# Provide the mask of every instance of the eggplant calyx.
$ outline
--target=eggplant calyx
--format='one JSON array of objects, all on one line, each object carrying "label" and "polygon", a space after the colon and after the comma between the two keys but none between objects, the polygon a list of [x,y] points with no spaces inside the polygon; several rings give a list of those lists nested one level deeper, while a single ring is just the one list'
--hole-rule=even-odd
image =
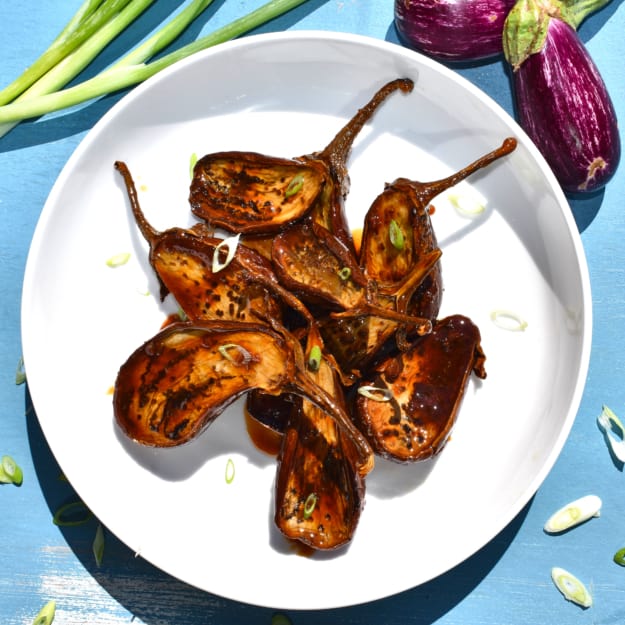
[{"label": "eggplant calyx", "polygon": [[557,0],[518,0],[509,13],[504,23],[502,44],[505,58],[512,67],[515,72],[530,55],[540,52],[545,45],[550,21],[554,16],[561,18],[562,9],[566,10],[563,4]]},{"label": "eggplant calyx", "polygon": [[540,52],[545,45],[549,25],[552,19],[558,19],[566,23],[576,30],[586,17],[604,7],[610,0],[518,0],[507,16],[504,25],[502,43],[505,57],[515,72],[530,55]]}]

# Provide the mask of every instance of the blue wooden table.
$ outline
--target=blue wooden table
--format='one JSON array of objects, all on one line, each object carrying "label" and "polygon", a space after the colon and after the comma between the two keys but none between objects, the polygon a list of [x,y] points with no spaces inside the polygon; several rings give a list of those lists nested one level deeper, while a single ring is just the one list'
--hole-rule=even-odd
[{"label": "blue wooden table", "polygon": [[[399,595],[365,605],[324,612],[294,612],[286,614],[294,625],[318,623],[479,625],[614,624],[625,622],[625,569],[612,562],[614,552],[625,545],[625,474],[611,458],[595,421],[604,403],[625,418],[625,173],[624,164],[604,192],[590,198],[570,201],[588,259],[593,295],[594,338],[587,384],[573,430],[554,468],[529,504],[498,536],[467,561],[437,579]],[[58,604],[55,621],[58,625],[138,623],[149,625],[270,624],[275,611],[231,602],[185,585],[146,563],[113,537],[107,536],[105,560],[97,567],[91,550],[96,523],[61,528],[52,522],[53,512],[76,498],[47,445],[30,402],[27,384],[15,383],[20,360],[20,302],[23,273],[31,238],[41,209],[59,172],[84,135],[123,94],[118,93],[63,113],[24,123],[0,140],[0,285],[0,454],[11,454],[23,468],[24,484],[0,486],[0,624],[29,625],[43,604],[52,599]],[[6,84],[36,58],[79,6],[79,1],[49,2],[0,2],[0,84]],[[256,32],[317,29],[363,34],[397,43],[391,0],[310,0],[300,8]],[[625,8],[621,0],[614,0],[580,27],[581,36],[602,72],[621,120],[625,119],[625,81],[622,67],[625,56]],[[541,528],[556,506],[590,492],[604,500],[601,517],[560,537],[547,536]],[[499,60],[456,69],[512,112],[510,88],[503,62]],[[179,2],[158,2],[109,49],[86,73],[101,69],[156,26]],[[565,601],[549,579],[552,565],[572,569],[589,584],[595,604],[587,611]],[[213,29],[258,4],[247,0],[217,2],[182,40],[186,41]]]}]

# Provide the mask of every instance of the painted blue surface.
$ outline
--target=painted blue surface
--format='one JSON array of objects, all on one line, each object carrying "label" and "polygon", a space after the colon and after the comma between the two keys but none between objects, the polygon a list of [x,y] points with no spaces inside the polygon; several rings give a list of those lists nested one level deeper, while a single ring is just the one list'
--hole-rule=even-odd
[{"label": "painted blue surface", "polygon": [[[400,595],[371,604],[327,612],[295,612],[288,614],[294,625],[326,624],[410,624],[469,625],[622,624],[625,620],[625,569],[612,563],[612,554],[625,544],[625,474],[611,459],[595,421],[603,403],[625,417],[625,171],[622,167],[605,191],[597,196],[571,202],[588,260],[593,291],[594,338],[588,379],[578,416],[561,456],[532,501],[504,531],[473,557],[438,579]],[[153,568],[108,534],[104,562],[97,568],[91,550],[96,520],[80,527],[59,528],[51,522],[53,511],[77,497],[62,476],[40,430],[28,398],[28,386],[15,384],[15,372],[21,355],[19,310],[23,272],[30,242],[43,203],[63,165],[86,133],[122,94],[116,94],[84,106],[21,125],[0,140],[0,319],[0,453],[11,453],[25,470],[22,487],[0,486],[0,624],[30,624],[41,606],[50,599],[56,600],[58,625],[137,623],[164,625],[270,623],[274,611],[234,603],[191,588]],[[81,3],[77,0],[56,3],[23,0],[0,2],[0,84],[4,85],[37,57]],[[391,0],[310,0],[296,11],[264,27],[262,31],[318,29],[357,33],[397,42]],[[621,0],[615,0],[581,26],[580,34],[600,69],[612,95],[620,119],[625,119],[625,83],[622,64],[625,57],[625,10]],[[602,516],[560,537],[546,536],[541,527],[556,507],[585,493],[595,493],[603,499]],[[148,33],[180,2],[162,0],[116,41],[84,75],[99,70]],[[511,100],[507,74],[500,60],[471,67],[455,68],[511,112]],[[549,571],[555,564],[571,570],[589,583],[596,603],[585,611],[564,600],[550,582]],[[246,0],[217,1],[182,39],[186,41],[229,21],[258,3]],[[58,392],[71,392],[72,372],[67,372],[68,388]],[[359,584],[357,577],[345,583]]]}]

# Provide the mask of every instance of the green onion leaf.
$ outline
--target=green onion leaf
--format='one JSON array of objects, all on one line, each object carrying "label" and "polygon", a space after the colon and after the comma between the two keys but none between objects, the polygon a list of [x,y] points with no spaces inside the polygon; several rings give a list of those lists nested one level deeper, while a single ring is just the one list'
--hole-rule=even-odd
[{"label": "green onion leaf", "polygon": [[124,265],[130,260],[131,254],[126,252],[124,253],[119,253],[112,256],[106,261],[106,265],[111,268],[116,268]]},{"label": "green onion leaf", "polygon": [[318,371],[321,363],[322,354],[320,346],[316,345],[311,348],[308,359],[308,366],[310,370],[314,372]]},{"label": "green onion leaf", "polygon": [[[226,238],[219,243],[215,248],[212,263],[212,272],[216,273],[227,267],[234,258],[240,237],[240,232],[239,234]],[[227,249],[227,254],[225,260],[221,262],[220,258],[221,252],[224,248]]]},{"label": "green onion leaf", "polygon": [[587,495],[572,502],[561,508],[551,516],[544,526],[544,530],[549,533],[558,533],[564,531],[582,523],[591,518],[600,516],[600,511],[602,503],[600,498],[595,495]]},{"label": "green onion leaf", "polygon": [[190,159],[189,168],[189,174],[191,179],[193,179],[194,173],[194,169],[198,159],[197,153],[193,152],[191,155]]},{"label": "green onion leaf", "polygon": [[225,480],[227,484],[231,484],[233,482],[235,475],[235,466],[233,460],[229,457],[226,464],[225,475]]},{"label": "green onion leaf", "polygon": [[386,388],[382,388],[371,385],[363,385],[358,388],[358,393],[368,399],[381,402],[388,401],[392,398],[392,394],[390,390]]},{"label": "green onion leaf", "polygon": [[304,178],[303,174],[297,174],[290,182],[286,189],[284,195],[286,199],[300,192],[303,187],[304,182]]},{"label": "green onion leaf", "polygon": [[12,483],[17,486],[21,485],[23,481],[23,474],[22,470],[12,457],[8,455],[4,455],[1,459],[0,464],[2,472],[2,476],[0,479],[3,483]]},{"label": "green onion leaf", "polygon": [[342,267],[338,272],[339,278],[343,281],[347,281],[351,276],[351,268],[347,267]]},{"label": "green onion leaf", "polygon": [[592,598],[589,592],[583,583],[579,579],[569,572],[559,567],[553,567],[551,571],[551,575],[553,582],[566,599],[582,607],[587,608],[592,605]]},{"label": "green onion leaf", "polygon": [[[210,0],[193,0],[186,8],[173,17],[151,37],[112,66],[91,78],[68,88],[59,89],[68,82],[91,61],[94,55],[80,47],[41,79],[45,80],[58,69],[59,75],[54,78],[55,87],[48,84],[41,88],[35,83],[32,88],[37,92],[24,94],[15,101],[0,107],[0,124],[11,123],[69,107],[139,83],[182,59],[202,50],[236,38],[303,4],[307,0],[270,0],[263,5],[204,36],[149,63],[145,62],[167,45],[210,4]],[[129,4],[126,11],[119,12],[119,17],[131,17],[144,9],[155,0],[138,0]],[[110,25],[117,20],[113,18],[101,29],[114,36],[121,32],[129,22],[120,19],[115,25]],[[86,43],[90,49],[103,44],[100,32],[96,32]],[[66,62],[71,64],[72,70],[66,72]],[[0,135],[8,129],[0,127]]]},{"label": "green onion leaf", "polygon": [[61,506],[55,513],[53,517],[53,523],[58,526],[63,527],[77,526],[85,524],[91,519],[93,515],[82,500],[78,500]]},{"label": "green onion leaf", "polygon": [[56,606],[56,602],[52,600],[43,606],[33,621],[32,625],[50,625],[53,621],[55,616]]},{"label": "green onion leaf", "polygon": [[613,559],[614,562],[619,565],[625,567],[625,547],[620,549],[614,554]]},{"label": "green onion leaf", "polygon": [[512,311],[503,309],[492,311],[490,316],[493,323],[502,329],[510,331],[524,331],[529,324],[516,313]]},{"label": "green onion leaf", "polygon": [[625,429],[622,423],[615,413],[608,407],[604,405],[602,411],[597,419],[598,425],[605,435],[606,441],[615,457],[622,463],[625,463]]},{"label": "green onion leaf", "polygon": [[92,545],[92,549],[95,559],[97,567],[100,567],[102,563],[105,545],[105,541],[104,530],[102,524],[98,522],[98,524]]},{"label": "green onion leaf", "polygon": [[312,515],[316,507],[318,500],[318,496],[314,493],[308,494],[308,496],[304,504],[304,508],[303,513],[304,519],[309,519]]},{"label": "green onion leaf", "polygon": [[219,353],[228,361],[238,366],[247,364],[252,358],[250,352],[240,345],[233,343],[228,343],[218,347]]},{"label": "green onion leaf", "polygon": [[24,362],[23,357],[20,357],[18,364],[16,368],[15,377],[15,384],[20,385],[26,382],[26,376],[24,366]]},{"label": "green onion leaf", "polygon": [[403,251],[405,244],[405,239],[404,234],[401,228],[395,219],[391,219],[389,226],[389,236],[391,243],[395,249],[399,251]]}]

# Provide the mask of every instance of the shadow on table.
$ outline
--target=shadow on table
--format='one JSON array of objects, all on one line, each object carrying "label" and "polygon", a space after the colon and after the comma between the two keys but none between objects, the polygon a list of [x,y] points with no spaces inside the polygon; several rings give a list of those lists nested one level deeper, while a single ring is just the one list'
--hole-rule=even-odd
[{"label": "shadow on table", "polygon": [[[61,527],[63,537],[79,561],[108,594],[130,613],[147,625],[197,625],[215,622],[224,625],[252,622],[269,624],[276,610],[247,605],[212,595],[177,580],[140,558],[105,529],[105,550],[101,565],[97,566],[93,552],[93,542],[98,521],[93,519],[81,525]],[[529,508],[530,503],[500,534],[473,556],[447,573],[427,583],[389,598],[353,607],[323,611],[292,611],[287,614],[294,625],[318,624],[320,615],[326,625],[350,623],[391,625],[409,622],[415,625],[432,623],[451,610],[476,588],[503,555],[518,531]],[[52,515],[64,505],[77,501],[78,497],[63,476],[42,432],[26,386],[26,415],[28,436],[36,473],[46,502]],[[301,580],[305,584],[310,584],[314,593],[314,580]],[[359,584],[359,578],[345,581],[349,584]],[[266,575],[271,573],[260,569],[258,575]]]}]

